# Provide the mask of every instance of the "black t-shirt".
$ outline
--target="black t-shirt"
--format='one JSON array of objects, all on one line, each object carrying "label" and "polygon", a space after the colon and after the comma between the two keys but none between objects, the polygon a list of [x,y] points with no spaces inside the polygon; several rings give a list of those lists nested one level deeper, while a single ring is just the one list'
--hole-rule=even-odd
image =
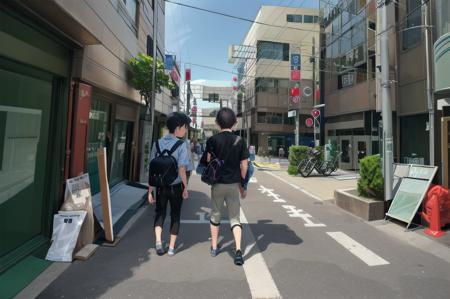
[{"label": "black t-shirt", "polygon": [[224,161],[224,166],[222,167],[218,183],[227,184],[240,183],[241,179],[240,166],[240,161],[248,159],[249,153],[244,139],[242,138],[236,143],[235,143],[238,136],[233,133],[228,131],[224,131],[213,136],[208,139],[206,145],[206,151],[213,154],[218,158]]}]

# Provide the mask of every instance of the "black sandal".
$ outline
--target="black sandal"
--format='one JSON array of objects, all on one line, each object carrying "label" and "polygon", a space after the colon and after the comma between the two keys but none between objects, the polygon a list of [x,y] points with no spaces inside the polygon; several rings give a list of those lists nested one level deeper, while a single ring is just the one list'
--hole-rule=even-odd
[{"label": "black sandal", "polygon": [[241,250],[237,250],[235,253],[234,262],[234,264],[240,266],[244,264],[244,261]]}]

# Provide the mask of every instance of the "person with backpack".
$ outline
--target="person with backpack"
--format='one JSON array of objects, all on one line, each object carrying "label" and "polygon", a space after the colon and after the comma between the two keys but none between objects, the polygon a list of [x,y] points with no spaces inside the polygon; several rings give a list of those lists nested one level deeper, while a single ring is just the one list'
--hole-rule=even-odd
[{"label": "person with backpack", "polygon": [[220,132],[208,139],[205,152],[207,153],[206,162],[208,163],[202,174],[202,181],[211,185],[211,195],[212,209],[210,219],[211,242],[210,253],[214,258],[218,253],[218,245],[217,243],[221,218],[221,209],[225,202],[228,209],[229,220],[236,246],[234,260],[235,265],[242,265],[244,262],[241,249],[241,243],[242,227],[240,221],[240,199],[239,192],[245,198],[244,181],[247,175],[248,161],[249,155],[245,140],[233,133],[232,129],[237,122],[235,114],[230,108],[225,107],[220,109],[216,117],[216,123],[220,128]]},{"label": "person with backpack", "polygon": [[[150,160],[148,198],[149,204],[155,204],[154,227],[156,243],[155,246],[157,254],[161,256],[166,252],[161,239],[162,232],[168,204],[169,202],[171,211],[170,238],[168,252],[169,257],[175,255],[175,245],[179,230],[182,201],[188,199],[186,170],[190,164],[187,147],[184,138],[191,120],[186,114],[178,112],[171,113],[166,122],[169,133],[154,143],[151,153]],[[152,194],[155,190],[155,195]]]}]

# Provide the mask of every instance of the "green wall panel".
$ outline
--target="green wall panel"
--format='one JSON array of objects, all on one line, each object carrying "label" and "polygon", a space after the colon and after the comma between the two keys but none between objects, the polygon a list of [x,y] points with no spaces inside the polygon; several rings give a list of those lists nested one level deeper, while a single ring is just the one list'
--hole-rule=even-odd
[{"label": "green wall panel", "polygon": [[435,89],[436,93],[450,92],[450,32],[441,37],[437,40],[434,47],[435,53],[434,58],[435,56]]}]

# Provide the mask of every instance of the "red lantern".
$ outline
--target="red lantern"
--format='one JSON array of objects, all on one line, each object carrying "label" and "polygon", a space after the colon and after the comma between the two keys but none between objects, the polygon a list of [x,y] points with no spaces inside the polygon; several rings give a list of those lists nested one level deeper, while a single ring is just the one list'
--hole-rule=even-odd
[{"label": "red lantern", "polygon": [[237,76],[233,76],[232,80],[235,82],[238,80]]}]

